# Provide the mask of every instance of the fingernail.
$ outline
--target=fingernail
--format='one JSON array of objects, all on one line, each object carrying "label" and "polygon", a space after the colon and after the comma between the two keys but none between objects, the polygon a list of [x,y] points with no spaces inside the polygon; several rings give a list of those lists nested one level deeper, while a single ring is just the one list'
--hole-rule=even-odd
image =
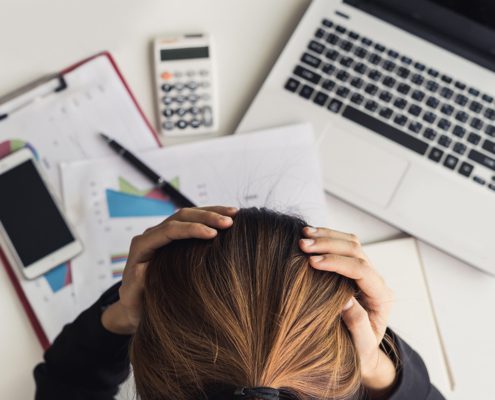
[{"label": "fingernail", "polygon": [[319,262],[323,260],[323,256],[319,256],[319,255],[317,256],[312,256],[309,258],[313,261],[318,263]]},{"label": "fingernail", "polygon": [[308,246],[310,246],[314,244],[314,240],[312,239],[302,239],[303,243]]},{"label": "fingernail", "polygon": [[352,307],[354,303],[352,297],[346,304],[343,309],[343,311],[347,311],[348,310]]},{"label": "fingernail", "polygon": [[306,226],[306,231],[310,233],[315,233],[317,232],[317,228],[316,228],[309,226],[307,228]]},{"label": "fingernail", "polygon": [[221,216],[220,219],[224,221],[231,222],[233,221],[231,217],[225,216]]}]

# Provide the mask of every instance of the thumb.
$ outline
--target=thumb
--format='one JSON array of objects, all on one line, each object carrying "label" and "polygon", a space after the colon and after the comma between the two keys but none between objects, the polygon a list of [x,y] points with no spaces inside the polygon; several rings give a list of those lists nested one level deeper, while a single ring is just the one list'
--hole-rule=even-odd
[{"label": "thumb", "polygon": [[367,311],[362,306],[353,296],[343,309],[342,317],[351,334],[353,342],[361,361],[365,363],[372,362],[372,358],[378,357],[379,344],[377,343],[377,339],[371,325]]}]

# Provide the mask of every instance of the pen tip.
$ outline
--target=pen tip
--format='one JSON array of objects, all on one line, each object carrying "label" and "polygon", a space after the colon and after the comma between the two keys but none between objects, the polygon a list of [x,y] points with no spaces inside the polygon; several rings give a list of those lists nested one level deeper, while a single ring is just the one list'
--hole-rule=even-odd
[{"label": "pen tip", "polygon": [[108,141],[106,142],[110,141],[110,138],[106,135],[105,134],[100,132],[101,133],[99,133],[102,138],[106,141]]}]

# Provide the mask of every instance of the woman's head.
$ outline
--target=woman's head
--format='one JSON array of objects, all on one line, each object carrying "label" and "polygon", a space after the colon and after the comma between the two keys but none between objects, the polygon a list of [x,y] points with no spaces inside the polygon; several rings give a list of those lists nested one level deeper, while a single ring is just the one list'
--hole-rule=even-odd
[{"label": "woman's head", "polygon": [[315,270],[308,265],[308,257],[298,247],[305,222],[299,219],[264,209],[240,209],[231,228],[219,231],[213,240],[192,239],[173,242],[158,251],[149,265],[146,279],[143,314],[132,344],[131,355],[138,392],[143,399],[194,399],[211,397],[214,392],[233,394],[234,388],[261,386],[288,389],[302,399],[345,399],[356,393],[360,386],[359,362],[349,334],[340,316],[343,307],[356,290],[353,282],[336,274]]}]

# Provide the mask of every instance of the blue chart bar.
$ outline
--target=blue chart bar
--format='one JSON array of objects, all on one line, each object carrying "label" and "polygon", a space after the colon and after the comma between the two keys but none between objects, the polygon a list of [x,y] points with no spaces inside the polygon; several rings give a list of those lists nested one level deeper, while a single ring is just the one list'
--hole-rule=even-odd
[{"label": "blue chart bar", "polygon": [[64,263],[51,270],[44,274],[44,276],[48,283],[51,289],[54,293],[58,291],[67,285],[71,283],[71,279],[70,274],[69,267],[68,263]]},{"label": "blue chart bar", "polygon": [[137,217],[166,216],[172,215],[175,210],[174,204],[169,201],[145,197],[133,195],[109,189],[106,189],[106,195],[107,203],[110,217],[114,218]]}]

